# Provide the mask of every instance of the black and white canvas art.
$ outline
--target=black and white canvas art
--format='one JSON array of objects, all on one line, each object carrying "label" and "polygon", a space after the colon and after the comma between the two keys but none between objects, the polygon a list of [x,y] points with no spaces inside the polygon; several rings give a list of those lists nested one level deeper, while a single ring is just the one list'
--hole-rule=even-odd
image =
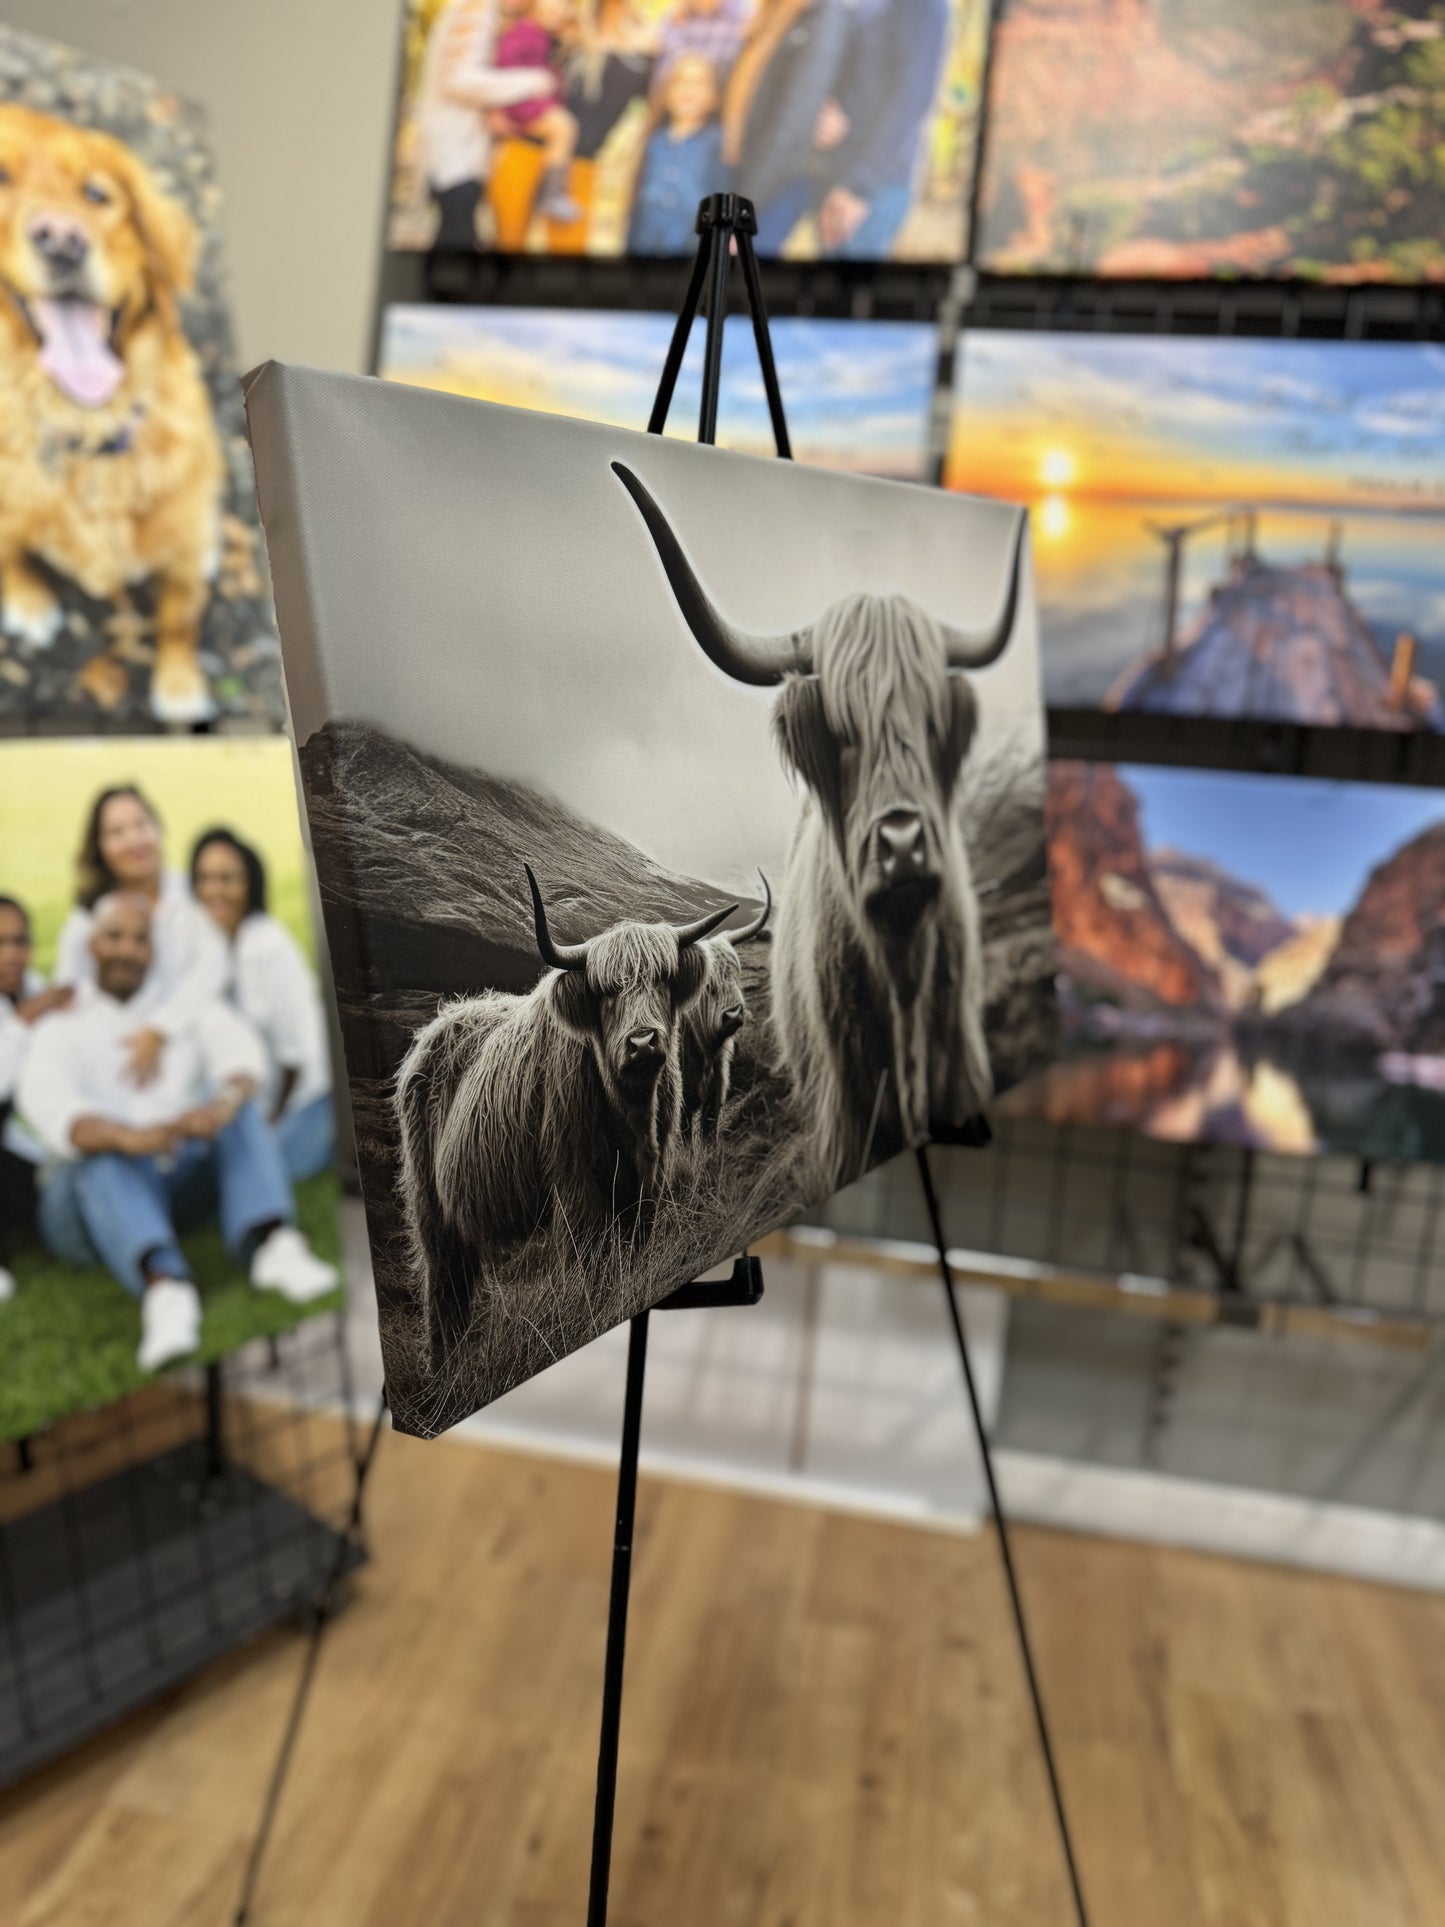
[{"label": "black and white canvas art", "polygon": [[1053,1042],[1052,950],[1042,822],[1043,738],[1026,517],[1006,505],[816,471],[383,383],[270,364],[250,379],[248,401],[297,745],[343,1024],[392,1406],[401,1429],[431,1436],[904,1148],[936,1136],[981,1140],[991,1097],[1049,1058]]}]

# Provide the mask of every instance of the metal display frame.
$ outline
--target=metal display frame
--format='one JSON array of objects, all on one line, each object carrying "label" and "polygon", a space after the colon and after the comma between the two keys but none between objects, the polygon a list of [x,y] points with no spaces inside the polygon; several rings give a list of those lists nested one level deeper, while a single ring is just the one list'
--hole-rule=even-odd
[{"label": "metal display frame", "polygon": [[306,1615],[335,1573],[337,1586],[366,1560],[364,1538],[349,1524],[358,1484],[354,1431],[349,1418],[334,1439],[318,1441],[311,1413],[327,1405],[349,1412],[351,1385],[342,1311],[261,1341],[199,1371],[174,1373],[111,1405],[65,1418],[32,1439],[13,1441],[13,1471],[0,1478],[0,1787],[8,1786],[166,1693],[262,1631]]}]

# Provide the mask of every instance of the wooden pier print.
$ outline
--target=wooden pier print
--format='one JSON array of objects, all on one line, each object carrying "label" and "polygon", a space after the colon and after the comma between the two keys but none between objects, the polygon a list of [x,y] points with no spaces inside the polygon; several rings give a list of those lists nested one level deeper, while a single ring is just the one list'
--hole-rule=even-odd
[{"label": "wooden pier print", "polygon": [[[1149,524],[1164,546],[1165,577],[1160,648],[1120,674],[1104,699],[1107,710],[1221,717],[1250,717],[1303,724],[1342,725],[1396,731],[1445,729],[1445,709],[1435,686],[1414,673],[1415,639],[1402,631],[1388,656],[1347,592],[1338,523],[1331,522],[1321,562],[1275,567],[1258,553],[1256,510],[1233,508],[1178,525]],[[1227,572],[1183,638],[1177,633],[1184,542],[1191,536],[1222,525],[1227,529]]]}]

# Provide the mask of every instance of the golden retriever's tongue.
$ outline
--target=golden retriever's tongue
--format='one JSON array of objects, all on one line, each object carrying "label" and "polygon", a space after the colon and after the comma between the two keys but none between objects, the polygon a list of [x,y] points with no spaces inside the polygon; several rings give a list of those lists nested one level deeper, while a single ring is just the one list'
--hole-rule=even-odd
[{"label": "golden retriever's tongue", "polygon": [[40,298],[32,304],[42,343],[40,366],[61,391],[77,405],[90,408],[102,406],[110,400],[124,377],[124,365],[109,346],[107,314],[97,303],[76,299]]}]

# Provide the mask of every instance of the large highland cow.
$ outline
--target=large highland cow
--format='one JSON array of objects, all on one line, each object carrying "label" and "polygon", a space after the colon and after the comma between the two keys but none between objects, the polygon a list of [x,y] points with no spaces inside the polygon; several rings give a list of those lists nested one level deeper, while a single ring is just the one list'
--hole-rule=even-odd
[{"label": "large highland cow", "polygon": [[538,952],[549,971],[524,995],[492,991],[449,1004],[417,1034],[397,1074],[396,1105],[400,1128],[402,1201],[415,1262],[423,1282],[433,1356],[444,1357],[466,1332],[481,1272],[542,1230],[554,1229],[575,1249],[586,1249],[614,1229],[627,1239],[646,1235],[673,1168],[682,1110],[677,1023],[704,986],[707,965],[700,942],[737,907],[730,906],[682,927],[622,921],[586,942],[562,945],[552,937],[538,884],[528,867]]},{"label": "large highland cow", "polygon": [[987,667],[1008,646],[1018,601],[1024,517],[1015,536],[1004,608],[996,621],[976,633],[938,622],[904,596],[849,595],[806,628],[787,635],[751,635],[726,620],[704,589],[660,506],[629,467],[611,463],[642,515],[679,608],[696,641],[723,672],[753,687],[781,685],[774,726],[783,759],[809,792],[787,856],[774,954],[773,1007],[782,1053],[797,1086],[801,1113],[814,1122],[822,1168],[832,1182],[848,1182],[878,1156],[943,1126],[966,1132],[979,1121],[993,1084],[983,1025],[984,990],[979,912],[959,806],[959,777],[977,725],[976,697],[963,671]]}]

